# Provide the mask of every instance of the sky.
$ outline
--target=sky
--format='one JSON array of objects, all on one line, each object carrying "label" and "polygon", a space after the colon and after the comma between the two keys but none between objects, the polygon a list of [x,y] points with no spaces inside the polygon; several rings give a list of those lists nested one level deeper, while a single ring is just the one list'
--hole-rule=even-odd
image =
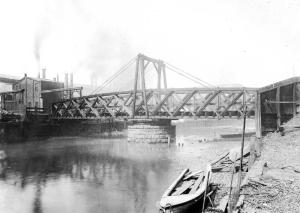
[{"label": "sky", "polygon": [[[25,72],[30,76],[37,77],[38,70],[45,67],[47,71],[47,78],[53,79],[58,73],[61,81],[65,72],[74,72],[74,83],[90,84],[93,78],[99,85],[136,55],[142,53],[151,57],[161,59],[214,85],[234,84],[250,87],[261,87],[291,77],[300,75],[300,0],[230,0],[226,1],[220,0],[203,1],[199,0],[153,0],[149,1],[139,0],[112,0],[108,1],[96,0],[12,0],[0,2],[0,74],[23,76]],[[184,87],[192,86],[188,83],[183,83],[169,75],[168,80],[174,84]],[[128,76],[134,75],[132,71]]]}]

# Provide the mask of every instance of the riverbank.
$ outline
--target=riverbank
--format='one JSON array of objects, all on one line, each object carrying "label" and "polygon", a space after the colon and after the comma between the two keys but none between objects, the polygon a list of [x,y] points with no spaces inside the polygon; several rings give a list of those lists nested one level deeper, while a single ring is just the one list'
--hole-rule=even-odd
[{"label": "riverbank", "polygon": [[287,133],[283,136],[279,133],[273,133],[266,136],[261,142],[262,147],[261,151],[261,155],[256,161],[247,175],[244,184],[241,194],[245,196],[243,208],[241,212],[252,212],[263,213],[268,212],[272,213],[285,212],[300,212],[300,134],[300,130],[295,130]]}]

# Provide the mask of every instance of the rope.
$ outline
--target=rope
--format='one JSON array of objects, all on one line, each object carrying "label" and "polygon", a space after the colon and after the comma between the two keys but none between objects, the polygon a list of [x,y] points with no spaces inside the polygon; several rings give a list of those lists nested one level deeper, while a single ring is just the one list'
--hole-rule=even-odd
[{"label": "rope", "polygon": [[195,79],[200,82],[202,82],[203,85],[207,87],[216,87],[216,86],[209,83],[205,81],[204,81],[197,77],[191,74],[186,72],[183,70],[179,68],[174,66],[175,65],[171,65],[170,63],[165,62],[168,66],[174,68],[172,69],[176,69],[176,70],[181,72],[185,74],[186,75],[190,76],[190,77]]},{"label": "rope", "polygon": [[92,92],[92,94],[96,94],[94,93],[101,91],[103,89],[115,79],[122,73],[135,61],[137,57],[132,58],[126,65],[125,65],[110,77]]}]

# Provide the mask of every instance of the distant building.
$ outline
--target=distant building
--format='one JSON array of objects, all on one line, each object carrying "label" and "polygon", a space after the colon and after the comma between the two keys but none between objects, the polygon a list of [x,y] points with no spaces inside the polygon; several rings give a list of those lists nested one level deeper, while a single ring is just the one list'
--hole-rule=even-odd
[{"label": "distant building", "polygon": [[[9,77],[0,75],[0,82],[12,85],[12,89],[7,89],[0,93],[0,105],[1,109],[19,114],[24,115],[28,112],[36,111],[49,113],[51,112],[52,104],[56,102],[78,96],[82,96],[82,87],[73,87],[73,73],[70,77],[70,87],[65,87],[64,83],[56,81],[58,79],[52,80],[41,78],[36,78],[28,77],[25,73],[25,76],[19,80],[14,79],[10,79]],[[45,70],[43,70],[43,77],[45,77]]]},{"label": "distant building", "polygon": [[15,81],[12,85],[12,91],[7,91],[0,93],[1,97],[1,108],[16,113],[25,114],[27,108],[44,108],[49,109],[45,111],[50,111],[51,105],[52,103],[63,99],[63,93],[59,92],[47,93],[43,94],[42,90],[43,91],[55,89],[60,89],[64,88],[64,83],[59,82],[46,79],[42,79],[29,77],[25,73],[25,76],[19,80]]},{"label": "distant building", "polygon": [[41,97],[41,79],[37,79],[29,77],[28,78],[26,74],[22,79],[20,79],[17,83],[13,84],[13,91],[24,90],[23,96],[21,93],[16,94],[15,99],[15,101],[19,104],[27,105],[25,106],[28,107],[42,107],[43,105]]}]

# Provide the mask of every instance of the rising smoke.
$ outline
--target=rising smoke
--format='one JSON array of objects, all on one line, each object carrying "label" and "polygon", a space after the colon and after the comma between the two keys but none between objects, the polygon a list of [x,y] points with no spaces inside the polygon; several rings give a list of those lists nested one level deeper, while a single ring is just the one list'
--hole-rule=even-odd
[{"label": "rising smoke", "polygon": [[[103,22],[95,15],[86,10],[86,2],[82,0],[68,0],[63,2],[55,1],[51,8],[46,9],[43,14],[42,21],[38,29],[34,39],[34,56],[39,66],[45,61],[55,63],[55,59],[48,60],[45,55],[41,55],[44,51],[47,52],[48,50],[44,44],[45,40],[51,43],[52,52],[55,48],[52,46],[56,46],[58,52],[65,52],[68,58],[72,53],[75,57],[64,61],[65,67],[60,67],[59,70],[49,70],[50,72],[57,73],[72,72],[77,74],[75,76],[79,81],[89,75],[90,82],[79,82],[85,84],[91,84],[98,85],[115,72],[119,67],[123,65],[136,54],[130,47],[130,45],[125,34],[117,30],[113,30],[107,26],[103,26]],[[48,63],[42,65],[48,67]],[[58,60],[64,60],[59,57]]]}]

